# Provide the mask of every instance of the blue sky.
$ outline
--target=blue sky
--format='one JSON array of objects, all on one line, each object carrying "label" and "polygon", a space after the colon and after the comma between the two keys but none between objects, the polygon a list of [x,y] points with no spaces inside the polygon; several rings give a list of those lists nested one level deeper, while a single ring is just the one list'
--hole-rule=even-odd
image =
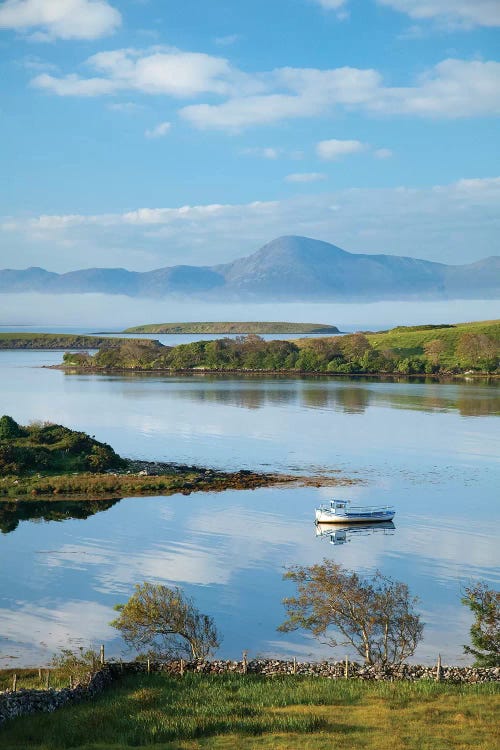
[{"label": "blue sky", "polygon": [[331,241],[353,252],[385,252],[464,264],[498,252],[500,189],[498,118],[500,111],[500,2],[493,0],[191,0],[5,0],[0,3],[1,151],[0,218],[1,267],[37,265],[60,271],[95,265],[147,269],[178,263],[209,264],[245,255],[282,233],[303,234]]}]

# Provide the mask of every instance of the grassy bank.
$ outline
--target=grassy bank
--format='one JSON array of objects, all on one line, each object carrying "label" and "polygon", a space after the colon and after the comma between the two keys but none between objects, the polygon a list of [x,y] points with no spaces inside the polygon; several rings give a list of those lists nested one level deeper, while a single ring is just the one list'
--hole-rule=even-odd
[{"label": "grassy bank", "polygon": [[42,496],[110,497],[115,496],[168,495],[176,493],[189,494],[195,491],[221,491],[231,489],[253,489],[272,485],[301,482],[316,486],[327,484],[353,484],[355,480],[326,478],[322,477],[308,478],[280,474],[260,473],[243,470],[235,472],[223,472],[195,467],[179,466],[175,468],[160,470],[155,474],[117,472],[105,473],[45,474],[25,476],[9,475],[0,478],[0,498],[38,498]]},{"label": "grassy bank", "polygon": [[0,744],[4,750],[14,748],[102,750],[155,747],[166,749],[224,748],[289,750],[299,747],[303,750],[325,750],[338,747],[346,750],[404,748],[408,750],[437,750],[442,748],[492,750],[500,740],[496,719],[500,705],[500,692],[495,684],[458,687],[431,682],[413,683],[369,683],[353,680],[328,680],[321,678],[288,677],[268,679],[250,675],[205,676],[189,674],[182,678],[158,675],[126,677],[93,701],[62,709],[54,714],[40,714],[10,721],[0,731]]},{"label": "grassy bank", "polygon": [[172,323],[150,324],[128,328],[122,333],[187,334],[272,334],[339,333],[338,327],[324,324],[308,323],[273,322],[183,322],[181,323]]}]

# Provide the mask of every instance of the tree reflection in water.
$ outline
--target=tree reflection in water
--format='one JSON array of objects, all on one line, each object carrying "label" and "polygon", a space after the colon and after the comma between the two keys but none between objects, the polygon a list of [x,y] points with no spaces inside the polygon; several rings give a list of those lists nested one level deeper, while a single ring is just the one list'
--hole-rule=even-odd
[{"label": "tree reflection in water", "polygon": [[119,502],[122,498],[113,498],[112,499],[84,500],[6,501],[0,501],[0,531],[5,534],[15,531],[21,521],[27,521],[38,522],[42,521],[49,522],[53,521],[60,522],[67,520],[76,519],[84,520],[91,516],[109,509]]}]

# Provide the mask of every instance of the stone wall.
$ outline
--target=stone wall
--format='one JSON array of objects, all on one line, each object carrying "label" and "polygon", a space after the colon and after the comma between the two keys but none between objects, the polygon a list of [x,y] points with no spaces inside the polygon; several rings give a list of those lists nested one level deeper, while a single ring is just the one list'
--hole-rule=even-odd
[{"label": "stone wall", "polygon": [[[300,662],[265,659],[254,659],[247,662],[222,660],[185,662],[173,661],[162,663],[150,662],[149,668],[151,672],[164,672],[170,674],[179,674],[183,671],[207,674],[240,673],[258,674],[268,676],[293,674],[338,679],[345,678],[346,662]],[[367,666],[354,662],[348,662],[348,677],[366,680],[396,680],[415,681],[423,679],[433,680],[437,678],[437,666],[407,664],[380,666]],[[442,666],[440,670],[440,680],[444,682],[457,683],[465,683],[500,682],[500,668],[485,668]],[[114,663],[111,667],[115,674],[148,672],[147,663],[137,661],[121,664]]]},{"label": "stone wall", "polygon": [[8,719],[37,712],[52,712],[65,705],[78,702],[84,699],[93,697],[106,688],[114,679],[113,670],[105,665],[103,669],[93,675],[87,684],[78,684],[72,688],[66,688],[59,690],[50,689],[44,690],[19,690],[15,692],[7,691],[0,694],[0,725]]},{"label": "stone wall", "polygon": [[[266,676],[297,675],[341,679],[345,678],[346,662],[303,662],[263,659],[254,659],[247,662],[222,660],[184,662],[179,660],[167,662],[145,662],[109,663],[93,676],[87,684],[59,690],[24,690],[0,692],[0,725],[8,719],[37,712],[51,712],[65,705],[94,697],[117,679],[128,674],[158,672],[174,675],[190,672],[205,674],[246,673]],[[424,679],[436,680],[438,667],[404,664],[397,666],[367,666],[351,661],[347,666],[348,677],[366,680],[393,680],[416,681]],[[469,683],[500,682],[500,668],[482,668],[441,666],[440,681],[451,683]]]}]

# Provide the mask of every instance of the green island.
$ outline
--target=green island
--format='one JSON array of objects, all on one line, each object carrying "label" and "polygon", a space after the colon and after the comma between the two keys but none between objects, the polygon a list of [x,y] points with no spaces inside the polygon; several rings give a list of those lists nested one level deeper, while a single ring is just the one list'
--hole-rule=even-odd
[{"label": "green island", "polygon": [[111,341],[120,340],[98,335],[65,334],[55,333],[10,332],[9,332],[0,332],[0,349],[14,349],[57,350],[76,349],[81,350],[96,349]]},{"label": "green island", "polygon": [[[41,713],[10,720],[0,730],[2,750],[17,748],[43,750],[70,748],[81,750],[124,750],[156,747],[165,750],[271,750],[289,750],[300,747],[304,750],[329,750],[334,747],[349,750],[387,750],[391,747],[412,750],[451,748],[455,750],[491,750],[499,740],[497,717],[500,706],[500,693],[497,684],[456,685],[425,681],[415,683],[367,682],[360,680],[334,680],[318,677],[285,676],[269,678],[253,675],[201,675],[188,673],[182,678],[161,674],[125,676],[92,700],[59,709],[54,713]],[[33,671],[34,685],[37,673]]]},{"label": "green island", "polygon": [[339,329],[332,325],[309,323],[277,322],[255,322],[188,322],[151,324],[138,326],[125,329],[122,333],[145,333],[168,334],[274,334],[339,333]]},{"label": "green island", "polygon": [[254,334],[240,337],[201,341],[171,347],[152,340],[114,340],[105,344],[96,354],[78,353],[65,353],[61,367],[68,370],[118,371],[229,372],[254,373],[264,372],[349,375],[398,376],[424,375],[439,376],[470,375],[489,376],[498,375],[500,366],[500,320],[467,323],[400,327],[380,332],[360,332],[341,336],[267,341]]},{"label": "green island", "polygon": [[12,417],[5,415],[0,418],[0,498],[34,498],[47,495],[53,496],[110,497],[138,495],[163,495],[177,493],[189,494],[194,491],[220,491],[228,489],[248,489],[285,483],[299,483],[316,486],[340,483],[352,485],[356,481],[337,477],[301,477],[294,475],[264,473],[245,470],[225,472],[203,467],[135,460],[120,457],[108,444],[100,442],[83,432],[73,430],[58,424],[36,422],[26,426],[19,425]]}]

